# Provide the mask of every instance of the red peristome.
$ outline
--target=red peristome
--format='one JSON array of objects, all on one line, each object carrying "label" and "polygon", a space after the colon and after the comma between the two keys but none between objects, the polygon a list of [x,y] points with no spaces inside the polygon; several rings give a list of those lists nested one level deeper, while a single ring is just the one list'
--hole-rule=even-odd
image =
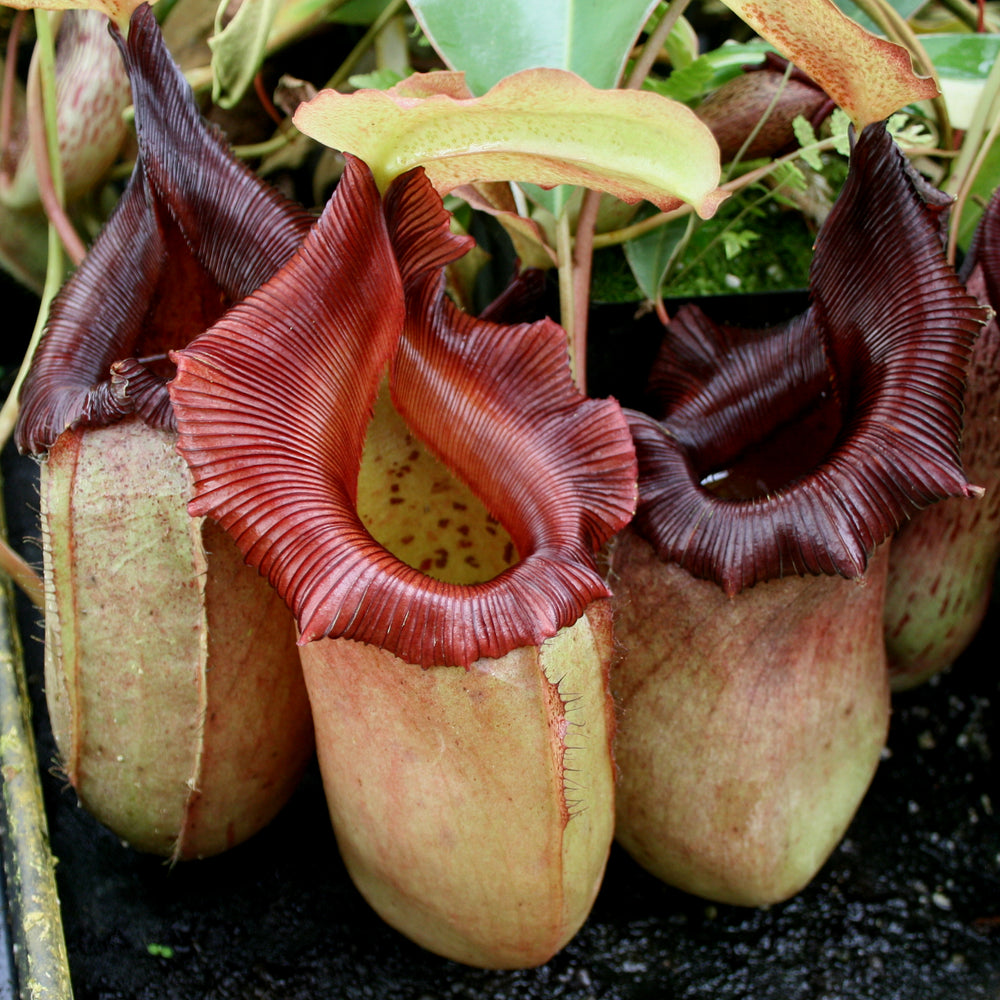
[{"label": "red peristome", "polygon": [[[918,684],[954,663],[971,642],[988,611],[1000,549],[1000,329],[994,314],[977,340],[972,356],[964,399],[962,458],[969,479],[986,494],[971,500],[951,499],[919,514],[898,533],[892,544],[885,616],[886,638],[893,687],[900,689]],[[1000,304],[1000,191],[987,206],[961,271],[970,292],[986,305]]]},{"label": "red peristome", "polygon": [[[963,388],[972,348],[985,314],[948,265],[940,242],[942,201],[924,182],[918,182],[882,124],[865,129],[854,146],[848,180],[818,238],[810,279],[812,303],[806,313],[785,325],[760,332],[719,326],[695,310],[684,312],[669,328],[652,382],[662,399],[661,421],[637,413],[629,417],[640,463],[640,502],[635,524],[662,557],[720,585],[729,593],[787,574],[822,573],[861,576],[873,550],[915,512],[944,497],[969,494],[959,455]],[[744,483],[726,496],[715,482]]]},{"label": "red peristome", "polygon": [[[21,451],[43,453],[67,426],[100,426],[134,411],[127,393],[111,385],[110,366],[125,359],[159,358],[145,366],[161,378],[172,374],[166,352],[183,346],[274,272],[301,242],[313,218],[258,178],[233,155],[218,132],[202,120],[185,79],[168,52],[150,8],[144,4],[134,11],[127,41],[113,28],[132,86],[139,151],[136,167],[123,197],[82,264],[55,301],[43,341],[21,393],[21,413],[15,437]],[[164,389],[157,404],[146,409],[159,415],[161,428],[173,423]]]},{"label": "red peristome", "polygon": [[[183,451],[196,481],[192,512],[213,515],[233,534],[248,560],[266,574],[298,616],[303,642],[324,636],[352,638],[381,646],[410,663],[464,665],[538,643],[577,620],[589,603],[608,594],[594,563],[594,548],[629,520],[635,496],[635,458],[624,417],[615,403],[586,400],[572,385],[563,330],[549,322],[507,327],[465,316],[445,299],[442,268],[467,246],[448,231],[448,216],[421,170],[396,181],[383,207],[369,170],[351,157],[329,205],[300,250],[277,276],[176,357],[179,372],[171,387]],[[459,584],[437,580],[397,559],[367,532],[356,509],[358,467],[375,397],[387,366],[394,403],[412,430],[471,489],[510,534],[522,561],[482,584]]]}]

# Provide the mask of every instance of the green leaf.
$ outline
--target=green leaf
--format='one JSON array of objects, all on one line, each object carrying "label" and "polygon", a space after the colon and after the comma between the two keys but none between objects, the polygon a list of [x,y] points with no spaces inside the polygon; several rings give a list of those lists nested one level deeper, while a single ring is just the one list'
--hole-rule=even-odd
[{"label": "green leaf", "polygon": [[801,148],[801,158],[811,168],[818,171],[822,170],[822,159],[819,150],[810,147],[817,141],[816,133],[811,123],[803,116],[799,115],[793,121],[792,125],[795,138]]},{"label": "green leaf", "polygon": [[[664,47],[675,71],[688,65],[698,57],[699,51],[699,40],[696,32],[687,19],[682,16],[677,19],[664,43]],[[652,23],[648,30],[653,31]]]},{"label": "green leaf", "polygon": [[781,189],[803,192],[808,189],[808,182],[800,167],[794,162],[790,161],[779,165],[770,173],[770,179],[776,193]]},{"label": "green leaf", "polygon": [[646,299],[654,300],[658,298],[663,281],[675,253],[685,238],[689,223],[687,219],[675,219],[650,233],[629,241],[624,246],[624,253],[637,283]]},{"label": "green leaf", "polygon": [[368,26],[373,23],[381,14],[388,4],[389,0],[351,0],[336,9],[330,16],[330,20],[339,23]]},{"label": "green leaf", "polygon": [[333,148],[355,154],[370,166],[382,191],[392,179],[421,164],[441,194],[473,181],[525,181],[540,185],[571,184],[598,189],[630,203],[645,199],[667,210],[689,202],[701,215],[710,216],[724,197],[718,190],[720,172],[718,147],[708,128],[686,106],[640,90],[598,90],[570,72],[552,69],[532,69],[507,77],[482,97],[461,99],[454,95],[454,75],[442,74],[445,92],[429,97],[412,97],[415,88],[431,85],[437,73],[412,76],[391,91],[361,90],[349,95],[326,89],[297,109],[293,121],[302,132]]},{"label": "green leaf", "polygon": [[612,3],[582,2],[563,0],[410,0],[410,5],[427,38],[449,67],[464,71],[473,94],[481,94],[508,75],[523,69],[548,67],[573,71],[597,88],[615,87],[632,45],[656,5],[656,0],[616,0]]},{"label": "green leaf", "polygon": [[742,251],[750,246],[759,239],[759,235],[751,230],[735,230],[731,229],[723,231],[720,235],[720,239],[726,258],[731,260],[738,256]]},{"label": "green leaf", "polygon": [[348,78],[348,84],[357,89],[366,89],[387,90],[399,83],[403,78],[399,73],[390,68],[386,67],[367,73],[353,75]]},{"label": "green leaf", "polygon": [[244,0],[233,17],[223,29],[222,25],[229,5],[228,0],[221,0],[216,12],[215,34],[207,40],[212,53],[213,102],[224,108],[232,108],[242,97],[252,82],[264,58],[268,38],[280,0]]},{"label": "green leaf", "polygon": [[[834,0],[838,7],[849,17],[857,22],[870,31],[881,33],[877,25],[851,0]],[[927,0],[888,0],[888,5],[905,19],[909,18],[921,8],[927,5]]]},{"label": "green leaf", "polygon": [[1000,34],[948,33],[922,35],[921,40],[939,75],[941,88],[953,126],[959,129],[966,129],[972,121],[973,113],[989,73],[1000,54]]},{"label": "green leaf", "polygon": [[835,151],[845,157],[850,157],[851,153],[850,125],[851,123],[846,113],[840,109],[835,109],[829,120],[831,135],[835,140]]},{"label": "green leaf", "polygon": [[693,103],[729,80],[743,73],[747,66],[754,66],[763,62],[766,53],[776,51],[772,45],[759,40],[747,43],[726,42],[718,48],[705,53],[681,68],[675,70],[665,79],[650,77],[644,82],[644,88],[685,103]]},{"label": "green leaf", "polygon": [[939,73],[952,79],[985,80],[1000,52],[1000,34],[951,33],[921,35],[920,40]]},{"label": "green leaf", "polygon": [[799,68],[811,76],[851,118],[859,129],[868,124],[881,121],[908,104],[936,96],[938,91],[934,79],[917,76],[913,69],[909,53],[904,47],[873,35],[848,18],[829,0],[724,0],[725,4]]},{"label": "green leaf", "polygon": [[647,88],[668,98],[686,103],[692,103],[711,90],[714,75],[712,66],[706,61],[700,58],[685,67],[672,73],[664,80],[647,82]]}]

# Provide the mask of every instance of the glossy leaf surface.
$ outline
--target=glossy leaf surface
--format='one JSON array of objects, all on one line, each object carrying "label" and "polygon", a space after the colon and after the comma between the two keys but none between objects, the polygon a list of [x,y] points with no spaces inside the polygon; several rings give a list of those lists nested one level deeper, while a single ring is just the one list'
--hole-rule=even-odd
[{"label": "glossy leaf surface", "polygon": [[[1000,52],[1000,34],[972,33],[921,34],[920,42],[931,59],[940,79],[941,88],[953,126],[960,129],[968,128],[973,119],[977,102],[982,96],[987,78]],[[982,192],[987,200],[990,191]]]},{"label": "glossy leaf surface", "polygon": [[503,78],[524,69],[547,67],[573,71],[595,87],[609,89],[617,84],[630,49],[656,4],[646,0],[619,0],[615,4],[577,3],[570,0],[554,0],[541,4],[528,0],[471,0],[457,4],[448,0],[410,0],[410,6],[428,39],[450,68],[465,72],[473,94],[481,95]]},{"label": "glossy leaf surface", "polygon": [[222,4],[217,13],[214,34],[207,40],[212,53],[213,89],[213,102],[227,109],[235,106],[251,84],[263,60],[270,31],[279,7],[279,0],[244,0],[230,20],[223,25],[227,4]]},{"label": "glossy leaf surface", "polygon": [[422,165],[437,190],[443,194],[471,181],[525,181],[546,186],[564,183],[596,188],[630,203],[644,198],[667,210],[689,201],[703,216],[710,216],[721,199],[716,190],[720,172],[717,147],[708,129],[683,105],[640,91],[600,91],[566,71],[535,69],[506,78],[481,98],[460,99],[442,94],[422,100],[411,97],[407,92],[363,90],[347,96],[328,89],[298,108],[293,120],[303,132],[330,146],[356,155],[370,165],[380,189],[415,166]]}]

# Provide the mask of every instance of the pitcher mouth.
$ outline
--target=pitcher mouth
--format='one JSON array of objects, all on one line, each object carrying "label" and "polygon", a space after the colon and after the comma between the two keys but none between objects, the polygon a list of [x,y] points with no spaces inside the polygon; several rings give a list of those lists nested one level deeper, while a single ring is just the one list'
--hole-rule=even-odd
[{"label": "pitcher mouth", "polygon": [[941,239],[943,196],[916,178],[883,124],[866,127],[854,144],[847,182],[818,238],[810,279],[811,304],[804,314],[779,327],[755,332],[715,323],[694,307],[682,311],[669,326],[651,382],[652,396],[661,402],[656,417],[632,412],[628,415],[640,465],[640,498],[635,525],[662,557],[715,582],[731,594],[761,581],[791,574],[862,575],[875,548],[918,510],[945,497],[972,495],[959,458],[963,390],[971,350],[986,314],[946,262]]},{"label": "pitcher mouth", "polygon": [[[578,620],[588,605],[609,593],[595,563],[595,552],[634,513],[636,454],[618,403],[588,399],[573,385],[563,330],[547,319],[533,324],[502,325],[460,312],[445,295],[444,267],[467,250],[467,239],[450,234],[448,213],[421,168],[400,176],[382,196],[367,165],[348,154],[346,170],[323,214],[285,268],[176,355],[178,374],[169,387],[179,429],[179,445],[195,480],[191,513],[216,518],[297,614],[303,644],[325,636],[368,641],[414,664],[468,666],[476,660],[539,644]],[[387,382],[393,407],[413,435],[475,496],[504,529],[520,561],[493,569],[490,579],[458,583],[437,578],[372,537],[360,508],[359,473],[380,387]]]},{"label": "pitcher mouth", "polygon": [[312,215],[253,174],[203,120],[185,78],[167,50],[151,7],[142,3],[133,13],[127,39],[112,28],[131,85],[138,139],[138,158],[124,195],[78,269],[54,301],[44,335],[21,393],[16,442],[21,452],[44,453],[65,428],[105,426],[133,413],[160,430],[175,426],[165,385],[175,372],[168,351],[182,347],[277,270],[304,237],[313,222]]}]

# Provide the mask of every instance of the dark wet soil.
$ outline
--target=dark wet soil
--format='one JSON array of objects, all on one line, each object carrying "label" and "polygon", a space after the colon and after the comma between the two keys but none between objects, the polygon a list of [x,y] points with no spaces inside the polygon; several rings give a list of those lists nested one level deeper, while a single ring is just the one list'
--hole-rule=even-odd
[{"label": "dark wet soil", "polygon": [[[996,756],[1000,749],[1000,631],[997,605],[976,644],[949,675],[896,699],[888,752],[867,798],[843,843],[811,886],[789,902],[761,911],[710,905],[659,884],[616,849],[591,918],[569,947],[542,968],[517,973],[471,970],[424,953],[387,927],[368,908],[349,882],[335,849],[317,772],[312,769],[288,807],[266,831],[221,858],[173,867],[132,852],[77,807],[73,794],[52,773],[43,775],[76,1000],[316,1000],[322,998],[397,1000],[564,998],[568,1000],[634,1000],[702,997],[717,1000],[996,1000],[1000,995],[1000,792]],[[23,608],[42,760],[53,761],[40,692],[41,644],[33,613]],[[33,462],[4,457],[9,496],[32,497]],[[29,504],[20,499],[9,510],[12,538],[35,534]]]}]

